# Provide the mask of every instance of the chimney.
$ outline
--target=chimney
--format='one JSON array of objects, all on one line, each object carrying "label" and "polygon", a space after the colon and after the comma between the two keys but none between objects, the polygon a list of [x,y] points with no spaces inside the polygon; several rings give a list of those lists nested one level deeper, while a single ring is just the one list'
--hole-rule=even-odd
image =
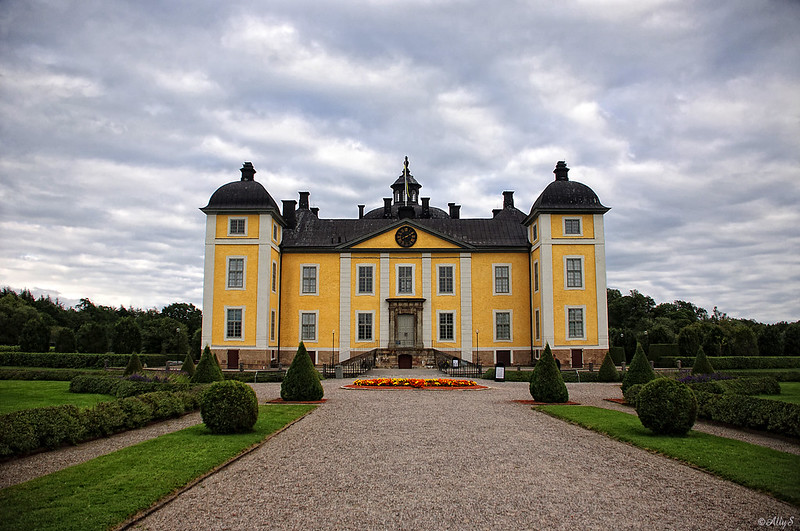
[{"label": "chimney", "polygon": [[514,201],[513,196],[514,192],[512,191],[504,191],[503,194],[504,198],[503,207],[504,209],[509,208],[514,208]]},{"label": "chimney", "polygon": [[422,205],[421,218],[430,218],[430,208],[429,206],[430,198],[426,197],[422,197],[424,198],[421,198],[422,202]]},{"label": "chimney", "polygon": [[319,217],[319,207],[311,207],[310,209],[313,214],[317,217]]},{"label": "chimney", "polygon": [[283,206],[283,217],[287,224],[289,229],[294,229],[296,226],[296,216],[295,212],[296,206],[296,200],[282,200]]},{"label": "chimney", "polygon": [[456,205],[455,203],[448,203],[450,216],[453,219],[459,219],[460,217],[460,205]]},{"label": "chimney", "polygon": [[553,172],[556,176],[556,181],[569,181],[567,174],[569,169],[566,165],[566,161],[558,161],[555,169]]},{"label": "chimney", "polygon": [[359,219],[362,219],[364,216],[364,212],[365,206],[364,204],[360,204],[359,206],[358,204],[359,212]]},{"label": "chimney", "polygon": [[240,170],[242,175],[241,177],[241,181],[254,181],[254,175],[256,171],[253,166],[252,162],[244,162],[243,166]]},{"label": "chimney", "polygon": [[299,192],[299,194],[300,199],[299,200],[299,209],[304,210],[308,210],[309,208],[309,198],[310,192],[304,191]]},{"label": "chimney", "polygon": [[502,213],[502,209],[494,209],[492,210],[493,218],[497,216],[501,211]]},{"label": "chimney", "polygon": [[386,218],[391,218],[392,216],[392,199],[390,198],[384,198],[384,212],[383,217]]}]

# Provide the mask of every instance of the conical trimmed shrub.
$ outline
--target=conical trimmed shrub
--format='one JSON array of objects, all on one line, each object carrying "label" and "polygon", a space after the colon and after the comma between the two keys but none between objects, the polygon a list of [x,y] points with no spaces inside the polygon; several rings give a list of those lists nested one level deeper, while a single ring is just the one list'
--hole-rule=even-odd
[{"label": "conical trimmed shrub", "polygon": [[539,402],[554,403],[561,403],[569,401],[569,394],[551,351],[548,343],[541,357],[534,368],[529,389],[533,399]]},{"label": "conical trimmed shrub", "polygon": [[123,374],[126,376],[137,373],[141,373],[143,371],[143,367],[140,359],[137,353],[133,353],[130,357],[127,365],[125,369]]},{"label": "conical trimmed shrub", "polygon": [[191,354],[187,353],[180,370],[186,373],[190,378],[194,375],[196,370],[193,358],[192,358]]},{"label": "conical trimmed shrub", "polygon": [[609,351],[607,353],[599,370],[598,377],[598,381],[603,382],[617,382],[619,378],[616,367]]},{"label": "conical trimmed shrub", "polygon": [[692,368],[691,374],[713,374],[714,372],[713,367],[705,354],[704,350],[701,345],[698,349],[694,364]]},{"label": "conical trimmed shrub", "polygon": [[637,342],[637,347],[634,356],[628,369],[624,374],[621,387],[623,395],[629,386],[636,384],[646,384],[656,377],[651,365],[645,354],[641,344]]},{"label": "conical trimmed shrub", "polygon": [[224,376],[216,358],[212,353],[208,345],[207,345],[203,351],[201,358],[196,367],[195,373],[191,378],[191,383],[209,383],[217,381],[224,381]]},{"label": "conical trimmed shrub", "polygon": [[314,401],[321,400],[324,395],[324,391],[317,371],[314,367],[308,354],[303,342],[301,342],[293,360],[284,377],[281,387],[281,398],[286,401]]}]

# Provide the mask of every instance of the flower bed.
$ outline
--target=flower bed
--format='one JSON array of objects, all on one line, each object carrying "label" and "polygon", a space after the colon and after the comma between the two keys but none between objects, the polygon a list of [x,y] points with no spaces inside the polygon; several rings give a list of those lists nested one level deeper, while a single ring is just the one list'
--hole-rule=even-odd
[{"label": "flower bed", "polygon": [[480,389],[484,387],[471,380],[451,379],[444,378],[434,379],[410,378],[378,378],[376,379],[365,379],[355,380],[351,386],[345,386],[349,388],[404,388],[429,389],[433,388],[450,389]]}]

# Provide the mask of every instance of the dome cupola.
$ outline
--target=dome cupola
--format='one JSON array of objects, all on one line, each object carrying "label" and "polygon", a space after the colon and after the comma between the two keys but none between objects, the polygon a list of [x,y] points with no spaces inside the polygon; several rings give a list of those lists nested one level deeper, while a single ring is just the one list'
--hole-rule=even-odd
[{"label": "dome cupola", "polygon": [[241,170],[241,179],[224,185],[217,189],[212,195],[207,205],[200,210],[207,214],[225,211],[234,211],[265,212],[270,211],[281,220],[278,205],[261,183],[255,181],[254,176],[256,172],[252,162],[245,162]]},{"label": "dome cupola", "polygon": [[589,187],[581,183],[569,180],[568,175],[569,169],[564,161],[558,161],[554,172],[555,180],[548,185],[535,201],[529,214],[524,223],[529,225],[539,213],[598,213],[603,214],[611,209],[602,205],[596,193]]}]

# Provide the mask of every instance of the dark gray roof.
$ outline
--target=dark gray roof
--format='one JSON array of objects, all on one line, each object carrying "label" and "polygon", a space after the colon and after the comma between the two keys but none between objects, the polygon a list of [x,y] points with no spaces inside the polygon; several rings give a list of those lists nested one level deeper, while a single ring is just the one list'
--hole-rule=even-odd
[{"label": "dark gray roof", "polygon": [[567,176],[568,169],[564,161],[559,161],[555,170],[556,179],[548,185],[535,201],[529,214],[524,221],[526,225],[531,223],[538,214],[543,213],[573,212],[578,213],[604,213],[611,209],[601,204],[599,198],[591,188],[579,182],[569,180]]},{"label": "dark gray roof", "polygon": [[311,210],[297,210],[296,215],[297,222],[295,230],[285,230],[282,247],[289,250],[343,249],[404,224],[408,224],[468,248],[506,248],[510,247],[527,248],[528,244],[526,229],[521,222],[526,218],[524,213],[512,207],[505,209],[490,219],[453,219],[449,218],[403,219],[364,218],[360,219],[319,219]]},{"label": "dark gray roof", "polygon": [[[429,216],[432,218],[449,218],[449,214],[443,210],[435,207],[429,207]],[[370,211],[365,214],[364,217],[370,219],[384,218],[384,208],[380,207]],[[396,203],[391,206],[392,217],[396,220],[399,216],[398,211],[400,207],[405,206],[401,203]],[[423,208],[420,204],[411,203],[408,205],[414,208],[416,218],[421,218]]]},{"label": "dark gray roof", "polygon": [[206,213],[224,210],[236,210],[259,211],[272,209],[279,211],[278,205],[263,186],[258,181],[235,181],[222,186],[213,193],[207,206],[200,209]]}]

